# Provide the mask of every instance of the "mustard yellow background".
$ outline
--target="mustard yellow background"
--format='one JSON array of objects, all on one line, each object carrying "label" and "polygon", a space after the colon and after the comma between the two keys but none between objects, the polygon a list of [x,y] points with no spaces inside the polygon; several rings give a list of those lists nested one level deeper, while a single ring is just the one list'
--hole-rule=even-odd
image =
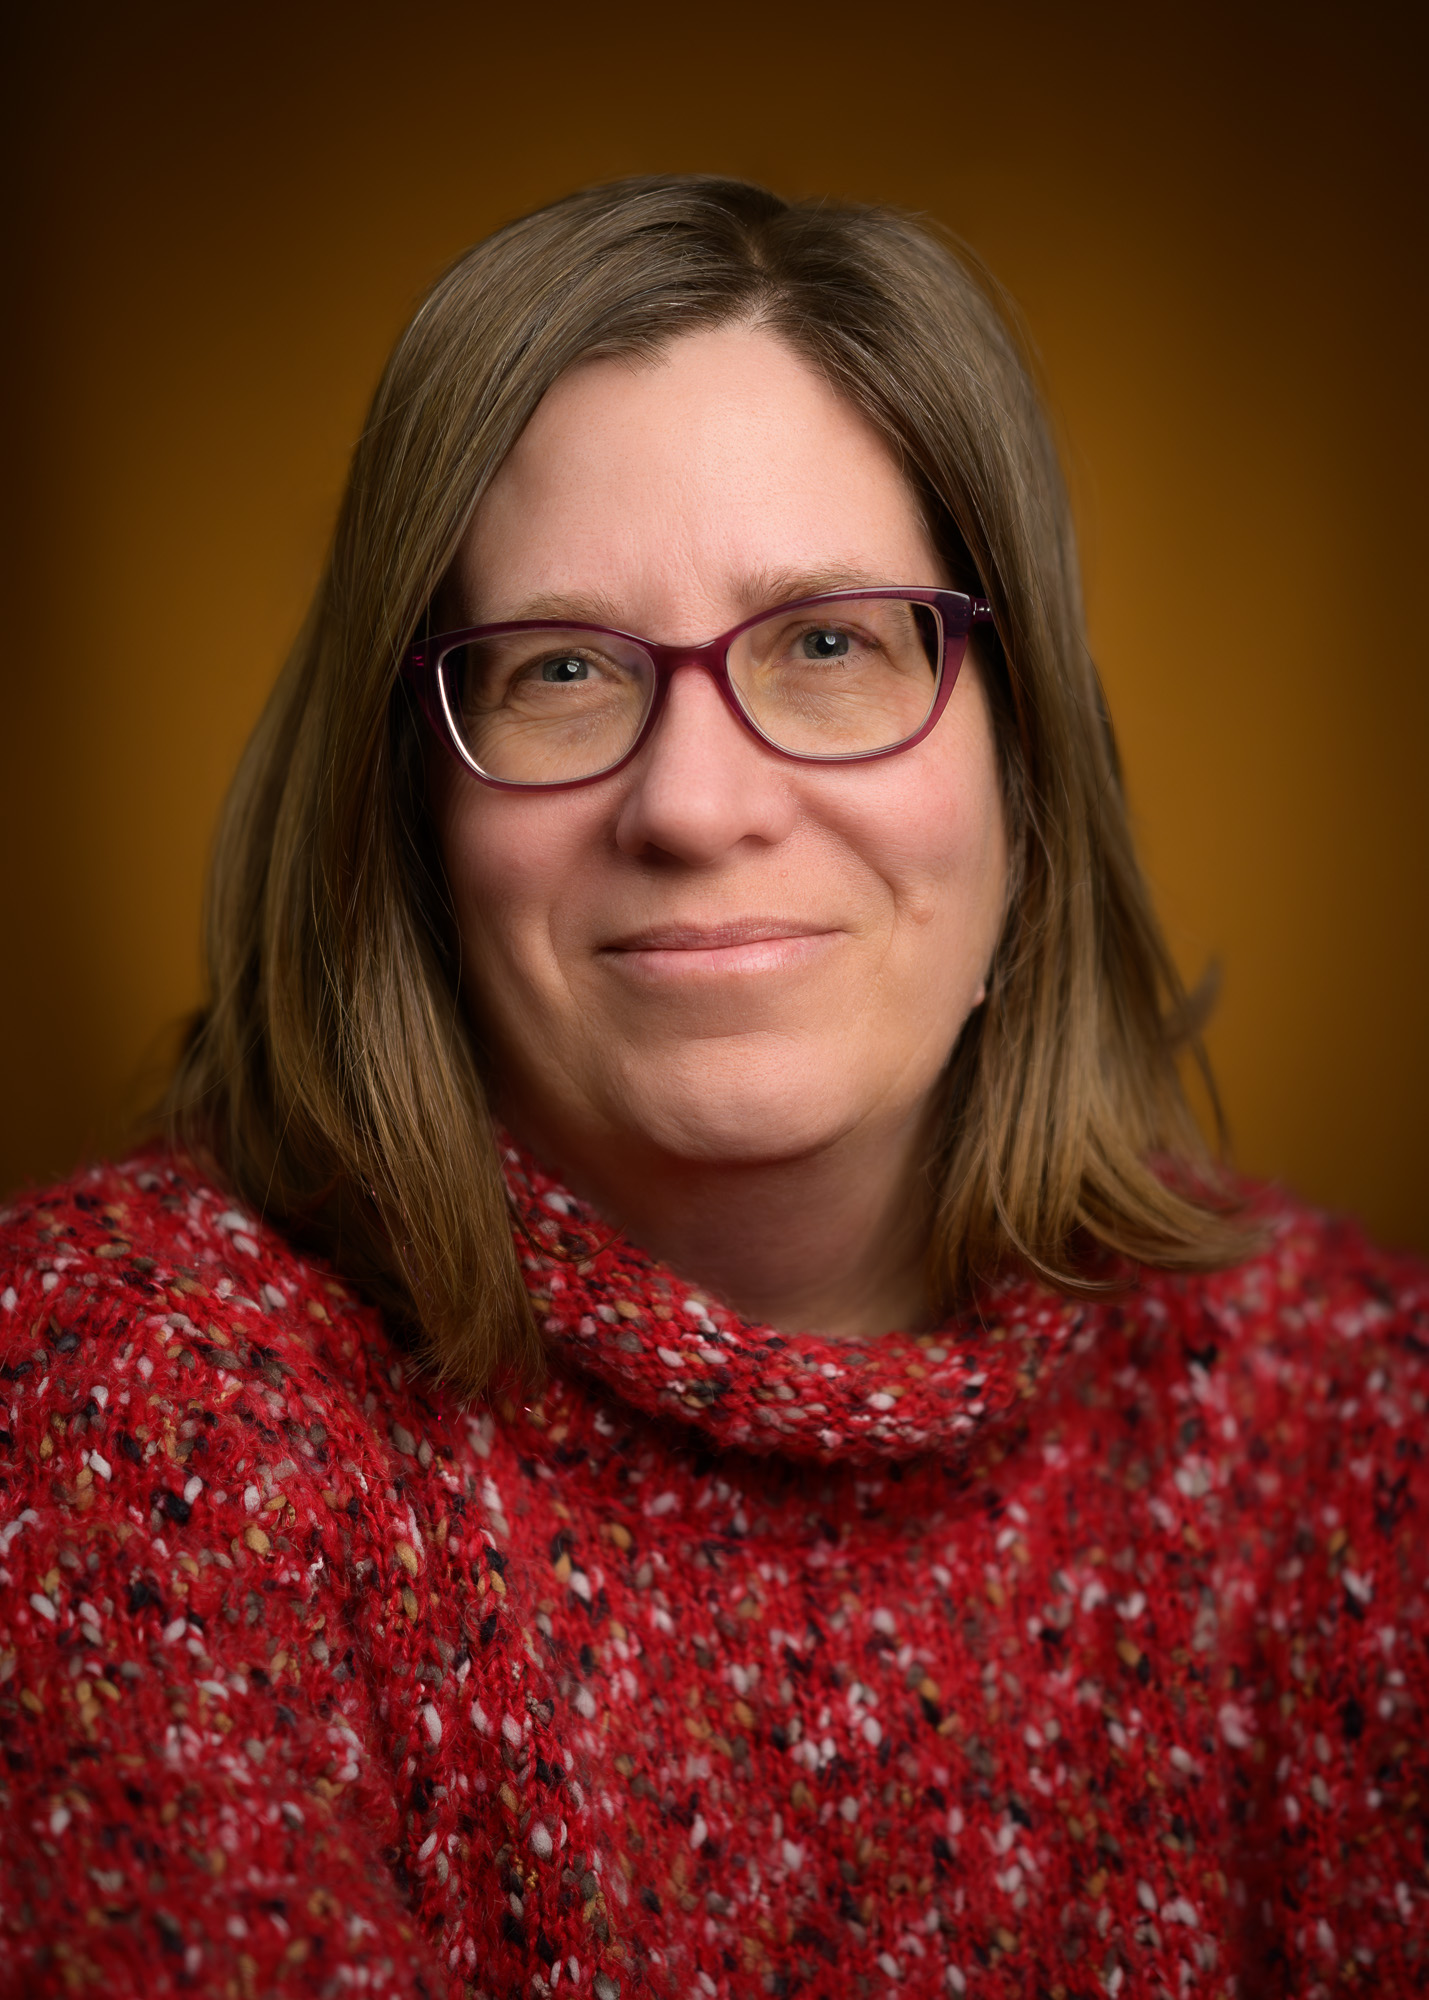
[{"label": "mustard yellow background", "polygon": [[29,9],[7,114],[10,312],[0,802],[0,1188],[64,1170],[84,1152],[116,1146],[199,992],[198,913],[215,807],[314,583],[350,449],[384,354],[426,283],[472,239],[572,186],[635,170],[706,169],[924,210],[971,244],[1019,302],[1063,441],[1084,545],[1092,639],[1117,721],[1145,860],[1177,953],[1192,977],[1216,958],[1225,982],[1210,1041],[1241,1163],[1364,1216],[1381,1236],[1429,1247],[1426,848],[1424,49],[1410,8],[797,5],[511,7],[353,4]]}]

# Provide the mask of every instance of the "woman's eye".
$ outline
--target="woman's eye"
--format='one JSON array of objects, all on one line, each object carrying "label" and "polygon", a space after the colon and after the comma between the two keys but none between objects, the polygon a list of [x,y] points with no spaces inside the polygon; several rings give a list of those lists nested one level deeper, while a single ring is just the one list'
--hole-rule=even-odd
[{"label": "woman's eye", "polygon": [[576,656],[564,656],[544,661],[541,667],[541,678],[544,682],[563,684],[586,680],[589,676],[589,667],[586,661]]},{"label": "woman's eye", "polygon": [[849,650],[850,641],[847,634],[829,629],[809,631],[802,638],[802,653],[807,660],[826,661],[844,656]]}]

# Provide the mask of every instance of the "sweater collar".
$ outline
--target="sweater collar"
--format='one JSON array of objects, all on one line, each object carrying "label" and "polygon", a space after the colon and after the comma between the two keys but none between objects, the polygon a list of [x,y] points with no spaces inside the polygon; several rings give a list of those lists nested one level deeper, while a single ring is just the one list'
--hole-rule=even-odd
[{"label": "sweater collar", "polygon": [[930,1455],[957,1459],[1011,1421],[1070,1348],[1090,1340],[1087,1309],[1028,1282],[1001,1285],[932,1333],[891,1332],[863,1342],[806,1333],[784,1334],[746,1321],[618,1235],[511,1140],[502,1138],[503,1164],[515,1214],[516,1246],[552,1362],[583,1372],[648,1416],[676,1420],[720,1447],[819,1462],[869,1463]]}]

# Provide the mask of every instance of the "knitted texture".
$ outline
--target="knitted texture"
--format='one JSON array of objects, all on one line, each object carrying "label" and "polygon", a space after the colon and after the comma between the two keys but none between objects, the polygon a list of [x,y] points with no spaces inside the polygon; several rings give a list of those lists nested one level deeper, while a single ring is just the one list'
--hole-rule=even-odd
[{"label": "knitted texture", "polygon": [[1429,1986],[1429,1630],[1425,1410],[1429,1379],[1429,1273],[1280,1198],[1263,1198],[1269,1247],[1236,1272],[1184,1281],[1148,1272],[1116,1300],[1073,1304],[1030,1286],[1004,1289],[937,1333],[851,1343],[753,1328],[597,1226],[569,1195],[512,1152],[520,1251],[552,1359],[539,1399],[464,1408],[422,1378],[370,1308],[180,1164],[161,1156],[97,1170],[11,1208],[0,1232],[0,1781],[0,1993],[427,1996],[1024,1996],[1418,1993]]}]

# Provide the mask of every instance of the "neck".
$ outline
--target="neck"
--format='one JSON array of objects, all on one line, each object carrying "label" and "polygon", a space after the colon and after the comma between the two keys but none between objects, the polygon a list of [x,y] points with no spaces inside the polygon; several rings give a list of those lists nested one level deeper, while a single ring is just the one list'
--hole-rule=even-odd
[{"label": "neck", "polygon": [[867,1337],[924,1324],[929,1312],[924,1263],[930,1195],[920,1170],[925,1148],[921,1119],[883,1131],[857,1132],[795,1159],[714,1163],[675,1157],[622,1133],[550,1133],[540,1120],[503,1106],[508,1129],[576,1193],[642,1248],[688,1281],[707,1289],[742,1318],[783,1332],[814,1331],[837,1337]]}]

